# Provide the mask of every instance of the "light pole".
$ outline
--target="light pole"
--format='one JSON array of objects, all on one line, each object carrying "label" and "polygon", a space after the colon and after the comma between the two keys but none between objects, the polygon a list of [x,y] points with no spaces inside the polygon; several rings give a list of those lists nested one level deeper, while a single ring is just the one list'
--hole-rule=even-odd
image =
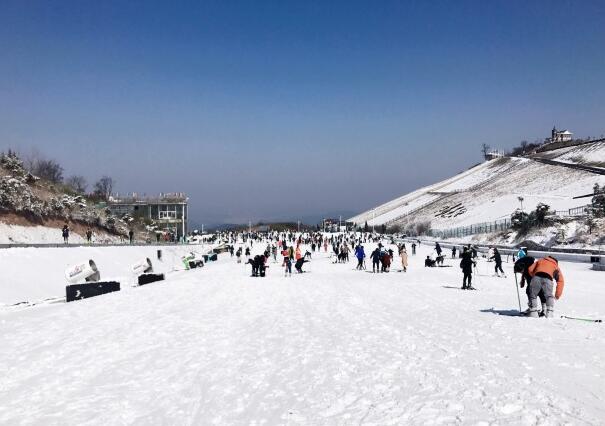
[{"label": "light pole", "polygon": [[300,220],[298,220],[298,231],[300,234]]},{"label": "light pole", "polygon": [[372,232],[374,235],[375,231],[375,207],[372,211],[373,213],[373,217]]},{"label": "light pole", "polygon": [[520,203],[521,207],[521,211],[524,212],[523,209],[523,204],[524,198],[521,196],[519,196],[518,199]]}]

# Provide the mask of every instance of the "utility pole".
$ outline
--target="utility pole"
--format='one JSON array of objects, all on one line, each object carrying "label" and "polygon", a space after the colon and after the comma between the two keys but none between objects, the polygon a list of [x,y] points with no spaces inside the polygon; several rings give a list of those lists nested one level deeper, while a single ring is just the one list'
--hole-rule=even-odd
[{"label": "utility pole", "polygon": [[249,221],[249,234],[251,234],[251,221]]}]

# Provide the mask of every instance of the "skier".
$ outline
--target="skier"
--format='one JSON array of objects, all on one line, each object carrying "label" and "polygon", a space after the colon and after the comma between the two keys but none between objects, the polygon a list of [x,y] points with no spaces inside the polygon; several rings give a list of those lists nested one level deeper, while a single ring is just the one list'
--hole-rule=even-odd
[{"label": "skier", "polygon": [[234,247],[235,246],[231,245],[229,247],[230,256],[233,257],[234,255]]},{"label": "skier", "polygon": [[413,256],[416,255],[416,246],[417,248],[415,241],[414,244],[413,242],[411,246],[412,248],[412,254]]},{"label": "skier", "polygon": [[494,260],[495,264],[495,273],[499,278],[499,272],[503,274],[505,278],[506,276],[502,268],[502,259],[500,254],[497,248],[493,248],[493,254],[491,258],[492,259]]},{"label": "skier", "polygon": [[441,256],[442,250],[439,243],[437,241],[435,245],[435,250],[437,254],[437,257]]},{"label": "skier", "polygon": [[68,244],[69,237],[69,233],[70,231],[68,226],[67,223],[63,226],[62,231],[62,236],[65,244]]},{"label": "skier", "polygon": [[357,270],[361,270],[364,269],[363,264],[365,256],[364,249],[362,245],[358,245],[355,250],[355,255],[358,261],[358,264],[356,268]]},{"label": "skier", "polygon": [[341,251],[343,259],[343,261],[349,262],[349,254],[350,250],[347,244],[345,243],[342,248]]},{"label": "skier", "polygon": [[285,276],[291,276],[292,274],[292,263],[290,258],[287,254],[287,250],[284,250],[285,253],[286,251],[286,255],[284,256],[284,260],[283,265],[285,268]]},{"label": "skier", "polygon": [[302,257],[296,261],[295,265],[295,269],[296,269],[298,273],[303,273],[302,267],[304,263],[309,262]]},{"label": "skier", "polygon": [[520,259],[521,259],[528,255],[528,252],[527,247],[521,247],[517,253],[517,258]]},{"label": "skier", "polygon": [[381,259],[382,267],[381,272],[389,272],[391,263],[391,258],[389,254],[389,252],[385,251],[382,254]]},{"label": "skier", "polygon": [[406,250],[405,246],[403,246],[399,254],[401,258],[401,262],[402,266],[404,272],[407,272],[408,260],[407,250]]},{"label": "skier", "polygon": [[[533,317],[538,317],[537,302],[537,297],[542,290],[546,301],[546,317],[551,319],[554,315],[554,307],[555,299],[559,300],[562,295],[564,284],[564,280],[563,275],[558,265],[558,261],[554,257],[548,256],[537,261],[528,268],[528,273],[532,278],[530,283],[529,296],[529,305],[530,311],[528,316]],[[557,282],[556,288],[553,295],[553,280]]]},{"label": "skier", "polygon": [[475,263],[472,258],[472,254],[469,250],[465,248],[462,257],[460,264],[460,268],[462,269],[463,275],[463,281],[462,290],[476,290],[472,286],[472,277],[473,267]]},{"label": "skier", "polygon": [[454,245],[452,248],[452,259],[456,258],[456,248]]},{"label": "skier", "polygon": [[380,249],[378,246],[371,254],[370,256],[372,260],[373,269],[373,273],[380,272],[380,260],[381,256]]},{"label": "skier", "polygon": [[[528,256],[524,256],[516,261],[514,265],[514,273],[521,273],[520,289],[522,288],[527,284],[526,290],[526,294],[528,301],[528,305],[530,298],[530,290],[531,286],[529,285],[532,279],[528,272],[529,268],[535,261],[534,257]],[[539,316],[545,316],[547,310],[546,303],[546,299],[544,295],[544,291],[542,289],[538,294],[542,307],[542,312],[539,313]],[[522,315],[529,315],[531,310],[528,306],[528,309]]]}]

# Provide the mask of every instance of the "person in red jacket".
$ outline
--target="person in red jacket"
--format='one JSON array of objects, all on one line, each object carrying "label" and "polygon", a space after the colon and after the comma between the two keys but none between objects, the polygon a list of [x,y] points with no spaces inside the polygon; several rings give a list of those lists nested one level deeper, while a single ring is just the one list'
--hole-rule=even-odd
[{"label": "person in red jacket", "polygon": [[[528,268],[528,275],[532,278],[529,287],[529,306],[530,308],[529,317],[539,317],[537,298],[541,290],[546,300],[546,317],[550,318],[554,316],[554,300],[559,300],[562,295],[564,286],[564,277],[558,265],[558,261],[550,255],[537,261]],[[556,281],[556,288],[553,295],[554,281]]]}]

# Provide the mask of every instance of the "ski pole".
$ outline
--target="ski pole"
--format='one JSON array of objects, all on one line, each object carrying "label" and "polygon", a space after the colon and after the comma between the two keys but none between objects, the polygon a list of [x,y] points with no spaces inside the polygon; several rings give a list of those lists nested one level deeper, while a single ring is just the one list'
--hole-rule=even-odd
[{"label": "ski pole", "polygon": [[514,272],[516,287],[518,299],[519,307],[519,312],[521,312],[521,305],[520,300],[519,289],[517,277],[516,272]]},{"label": "ski pole", "polygon": [[560,317],[562,318],[576,320],[581,321],[598,323],[602,323],[603,321],[600,319],[595,319],[583,318],[564,316],[564,315]]}]

